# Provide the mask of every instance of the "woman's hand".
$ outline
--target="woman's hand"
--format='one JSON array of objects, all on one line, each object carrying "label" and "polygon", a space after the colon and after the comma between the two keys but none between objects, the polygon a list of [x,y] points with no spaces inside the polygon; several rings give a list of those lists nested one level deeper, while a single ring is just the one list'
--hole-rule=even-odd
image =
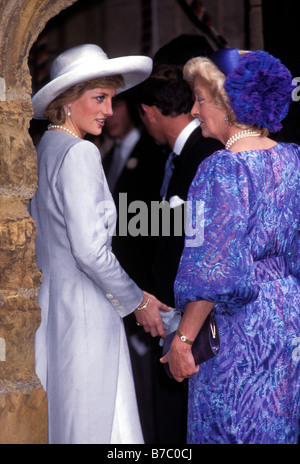
[{"label": "woman's hand", "polygon": [[176,334],[168,352],[164,357],[160,359],[160,363],[169,363],[169,367],[171,372],[173,376],[176,381],[181,382],[185,379],[190,377],[198,372],[200,367],[195,365],[194,358],[192,352],[192,346],[185,343],[181,341],[179,337]]},{"label": "woman's hand", "polygon": [[[176,335],[175,335],[169,351],[160,361],[163,363],[169,363],[170,370],[173,376],[178,382],[182,382],[185,378],[189,378],[193,375],[199,372],[200,366],[196,366],[192,352],[192,345],[184,342]],[[215,304],[216,303],[205,300],[201,300],[199,301],[191,302],[186,305],[179,327],[180,332],[189,340],[194,341],[196,338],[206,318],[212,310]]]},{"label": "woman's hand", "polygon": [[136,319],[138,325],[143,326],[144,330],[148,333],[150,332],[153,337],[159,336],[165,338],[166,336],[161,317],[160,312],[161,311],[167,312],[171,310],[171,308],[161,302],[154,296],[144,291],[144,298],[141,304],[142,305],[147,302],[148,298],[149,302],[145,308],[141,310],[135,310],[134,312]]}]

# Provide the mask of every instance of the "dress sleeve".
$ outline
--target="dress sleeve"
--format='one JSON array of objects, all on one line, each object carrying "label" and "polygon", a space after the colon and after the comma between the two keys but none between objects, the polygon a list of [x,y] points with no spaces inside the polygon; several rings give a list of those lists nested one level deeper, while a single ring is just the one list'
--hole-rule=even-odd
[{"label": "dress sleeve", "polygon": [[186,231],[185,247],[182,255],[175,283],[176,307],[183,312],[187,303],[204,299],[213,302],[222,302],[228,307],[232,306],[237,307],[250,301],[255,297],[256,290],[253,284],[252,265],[252,260],[248,235],[249,203],[249,178],[246,167],[226,151],[222,150],[213,155],[201,164],[189,190],[187,206]]},{"label": "dress sleeve", "polygon": [[121,317],[125,316],[134,310],[142,301],[143,293],[139,288],[129,277],[122,268],[111,249],[111,238],[114,231],[115,213],[115,205],[109,191],[102,166],[99,150],[91,142],[81,141],[71,147],[65,156],[58,174],[57,186],[63,205],[63,215],[72,253],[76,262],[77,267],[89,277],[102,291],[104,295],[113,295],[113,301],[118,301],[119,305],[115,309],[122,307]]}]

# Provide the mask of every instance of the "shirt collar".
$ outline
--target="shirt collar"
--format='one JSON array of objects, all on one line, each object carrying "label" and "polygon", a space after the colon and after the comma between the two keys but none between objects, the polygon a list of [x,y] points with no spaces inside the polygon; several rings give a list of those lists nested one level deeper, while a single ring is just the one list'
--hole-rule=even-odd
[{"label": "shirt collar", "polygon": [[177,155],[180,155],[183,148],[186,142],[186,141],[190,135],[200,124],[198,119],[195,119],[189,123],[181,132],[177,138],[174,145],[173,150]]}]

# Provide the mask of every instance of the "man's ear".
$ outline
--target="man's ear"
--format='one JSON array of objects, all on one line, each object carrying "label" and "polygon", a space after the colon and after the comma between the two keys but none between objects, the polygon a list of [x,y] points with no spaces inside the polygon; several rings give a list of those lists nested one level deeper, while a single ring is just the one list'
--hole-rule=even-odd
[{"label": "man's ear", "polygon": [[142,103],[141,106],[142,109],[144,113],[144,116],[146,116],[149,122],[152,123],[154,121],[155,117],[155,113],[154,108],[155,108],[154,106],[150,106]]}]

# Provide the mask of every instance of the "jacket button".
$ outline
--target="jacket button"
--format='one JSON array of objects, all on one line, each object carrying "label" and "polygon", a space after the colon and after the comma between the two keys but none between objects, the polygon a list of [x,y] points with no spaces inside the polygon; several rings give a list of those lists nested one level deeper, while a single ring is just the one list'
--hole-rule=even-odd
[{"label": "jacket button", "polygon": [[106,298],[108,299],[112,299],[113,297],[113,295],[108,293],[107,295],[106,293]]}]

